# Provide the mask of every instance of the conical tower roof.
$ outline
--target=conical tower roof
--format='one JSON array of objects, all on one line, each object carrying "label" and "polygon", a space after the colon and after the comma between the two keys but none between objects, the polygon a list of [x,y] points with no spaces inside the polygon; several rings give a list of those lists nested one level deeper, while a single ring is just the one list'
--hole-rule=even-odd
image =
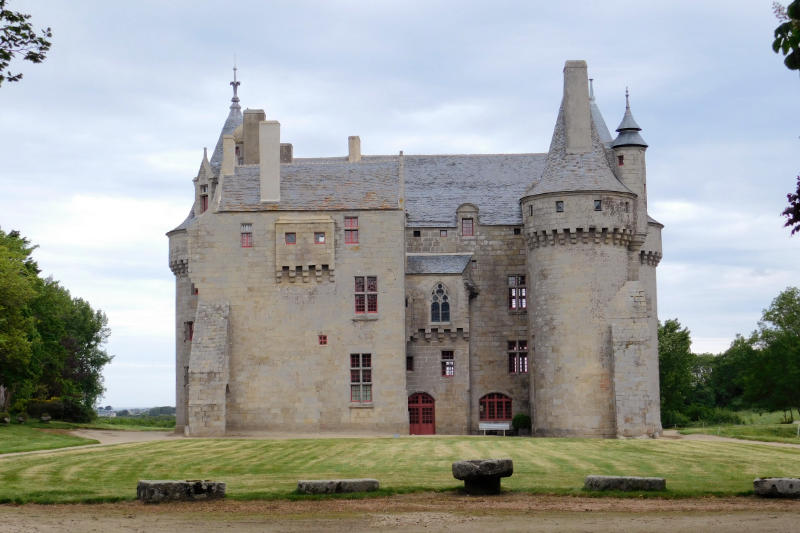
[{"label": "conical tower roof", "polygon": [[638,132],[642,130],[633,117],[631,112],[629,100],[629,93],[626,87],[626,109],[622,121],[616,130],[619,134],[611,145],[612,147],[629,146],[641,146],[646,148],[648,145]]},{"label": "conical tower roof", "polygon": [[593,89],[593,79],[589,79],[590,87],[589,97],[591,116],[601,142],[608,148],[611,144],[613,139],[596,102]]},{"label": "conical tower roof", "polygon": [[616,178],[609,165],[604,145],[600,138],[597,125],[591,114],[585,63],[581,62],[568,62],[565,68],[565,90],[554,131],[544,170],[540,180],[534,183],[528,189],[525,195],[536,195],[560,192],[605,191],[631,193],[629,189]]},{"label": "conical tower roof", "polygon": [[230,111],[221,131],[210,161],[210,164],[215,173],[218,174],[221,167],[223,152],[223,137],[233,133],[235,129],[243,123],[243,117],[237,92],[241,82],[236,79],[236,74],[237,68],[234,66],[234,80],[230,83],[233,88],[233,96],[231,100]]}]

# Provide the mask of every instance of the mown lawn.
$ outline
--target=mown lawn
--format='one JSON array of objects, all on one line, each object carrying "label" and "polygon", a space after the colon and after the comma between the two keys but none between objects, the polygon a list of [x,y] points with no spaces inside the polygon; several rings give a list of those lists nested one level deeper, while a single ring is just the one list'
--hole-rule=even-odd
[{"label": "mown lawn", "polygon": [[[52,449],[89,444],[94,444],[99,441],[68,435],[45,431],[29,424],[0,425],[0,454],[28,451]],[[54,425],[53,429],[58,429]]]},{"label": "mown lawn", "polygon": [[213,479],[227,482],[229,498],[242,499],[291,497],[298,479],[377,477],[386,492],[453,489],[462,485],[450,474],[453,460],[488,457],[511,457],[514,461],[515,475],[502,481],[505,489],[517,491],[580,494],[585,474],[666,476],[669,496],[730,495],[750,493],[755,476],[800,476],[800,449],[771,447],[763,445],[698,441],[642,440],[588,440],[485,437],[385,438],[266,440],[183,439],[121,445],[32,456],[0,457],[0,502],[50,502],[107,501],[133,499],[138,479]]}]

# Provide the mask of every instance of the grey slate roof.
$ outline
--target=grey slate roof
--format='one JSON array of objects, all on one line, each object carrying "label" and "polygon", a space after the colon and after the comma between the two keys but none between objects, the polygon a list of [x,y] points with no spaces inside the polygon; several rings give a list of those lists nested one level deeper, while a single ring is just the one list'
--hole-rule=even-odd
[{"label": "grey slate roof", "polygon": [[221,210],[240,211],[280,210],[345,209],[398,209],[400,204],[399,157],[374,160],[367,158],[357,163],[349,163],[345,160],[310,162],[308,160],[281,165],[280,203],[260,203],[260,170],[258,165],[235,167],[234,175],[225,177],[222,184]]},{"label": "grey slate roof", "polygon": [[458,274],[462,273],[469,263],[472,256],[471,254],[460,254],[456,255],[407,255],[406,274]]},{"label": "grey slate roof", "polygon": [[209,164],[217,175],[221,167],[223,152],[223,136],[231,134],[237,127],[243,123],[243,118],[240,105],[234,100],[230,107],[230,111],[221,131]]},{"label": "grey slate roof", "polygon": [[494,155],[409,155],[404,157],[406,208],[408,214],[407,225],[411,227],[434,226],[456,226],[455,211],[461,204],[471,203],[479,207],[479,223],[490,225],[516,225],[522,223],[519,201],[528,186],[542,174],[547,154],[498,154]]},{"label": "grey slate roof", "polygon": [[184,221],[176,227],[172,229],[169,233],[176,231],[183,230],[187,229],[192,222],[195,218],[194,209],[192,208]]},{"label": "grey slate roof", "polygon": [[560,192],[583,191],[610,191],[632,193],[629,189],[616,178],[609,165],[605,148],[599,137],[594,121],[590,121],[592,148],[590,152],[578,154],[567,154],[563,103],[556,122],[546,165],[540,180],[529,187],[526,194],[531,195]]}]

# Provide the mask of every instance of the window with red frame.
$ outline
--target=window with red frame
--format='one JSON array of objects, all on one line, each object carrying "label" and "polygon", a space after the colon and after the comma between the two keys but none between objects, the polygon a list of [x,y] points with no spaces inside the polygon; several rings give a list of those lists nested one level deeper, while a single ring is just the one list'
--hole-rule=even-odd
[{"label": "window with red frame", "polygon": [[377,276],[356,276],[354,285],[355,299],[355,311],[357,314],[368,313],[378,313],[378,299]]},{"label": "window with red frame", "polygon": [[372,403],[372,375],[371,354],[366,353],[362,354],[350,354],[350,370],[351,378],[350,380],[351,402],[356,403]]},{"label": "window with red frame", "polygon": [[359,243],[359,232],[358,217],[344,217],[345,227],[345,244],[355,244]]},{"label": "window with red frame", "polygon": [[480,398],[479,403],[479,416],[480,420],[491,421],[497,420],[499,421],[512,420],[512,399],[501,393],[490,393]]},{"label": "window with red frame", "polygon": [[462,218],[462,236],[474,236],[474,226],[472,218]]},{"label": "window with red frame", "polygon": [[250,248],[253,246],[252,235],[252,224],[241,224],[241,240],[240,238],[242,248]]},{"label": "window with red frame", "polygon": [[325,233],[323,232],[315,232],[314,235],[314,243],[317,244],[325,244]]},{"label": "window with red frame", "polygon": [[444,377],[453,377],[455,372],[454,367],[454,351],[441,351],[441,375]]},{"label": "window with red frame", "polygon": [[508,306],[509,310],[522,310],[527,308],[527,299],[526,278],[524,275],[512,275],[508,277]]},{"label": "window with red frame", "polygon": [[208,208],[208,185],[200,185],[201,198],[200,196],[201,202],[201,212],[205,212]]},{"label": "window with red frame", "polygon": [[321,346],[327,345],[327,335],[321,334],[319,335],[318,336],[318,341],[319,345],[323,345]]},{"label": "window with red frame", "polygon": [[528,373],[528,349],[526,340],[518,340],[516,341],[508,341],[508,369],[509,373]]},{"label": "window with red frame", "polygon": [[290,245],[292,245],[296,244],[296,233],[292,232],[289,232],[285,233],[285,244]]}]

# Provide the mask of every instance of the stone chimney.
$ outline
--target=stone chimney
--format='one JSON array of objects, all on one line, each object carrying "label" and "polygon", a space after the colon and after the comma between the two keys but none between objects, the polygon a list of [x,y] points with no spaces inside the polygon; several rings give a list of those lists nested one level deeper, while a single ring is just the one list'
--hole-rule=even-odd
[{"label": "stone chimney", "polygon": [[564,86],[563,103],[567,154],[578,154],[590,152],[592,148],[591,137],[591,116],[589,100],[587,66],[585,60],[572,60],[565,63],[564,72]]},{"label": "stone chimney", "polygon": [[243,165],[250,165],[259,163],[260,144],[259,139],[259,124],[266,119],[264,110],[258,109],[246,109],[243,114]]},{"label": "stone chimney", "polygon": [[[260,163],[260,202],[280,202],[280,170],[281,156],[280,133],[280,122],[272,120],[262,120],[258,125],[258,152]],[[247,115],[245,112],[245,124],[247,124],[246,119]]]},{"label": "stone chimney", "polygon": [[359,136],[348,136],[348,162],[357,162],[361,161],[361,145]]},{"label": "stone chimney", "polygon": [[290,143],[280,143],[280,163],[293,163],[293,145]]},{"label": "stone chimney", "polygon": [[233,135],[223,135],[223,155],[220,174],[224,176],[227,175],[231,175],[234,173],[235,159],[235,145]]}]

